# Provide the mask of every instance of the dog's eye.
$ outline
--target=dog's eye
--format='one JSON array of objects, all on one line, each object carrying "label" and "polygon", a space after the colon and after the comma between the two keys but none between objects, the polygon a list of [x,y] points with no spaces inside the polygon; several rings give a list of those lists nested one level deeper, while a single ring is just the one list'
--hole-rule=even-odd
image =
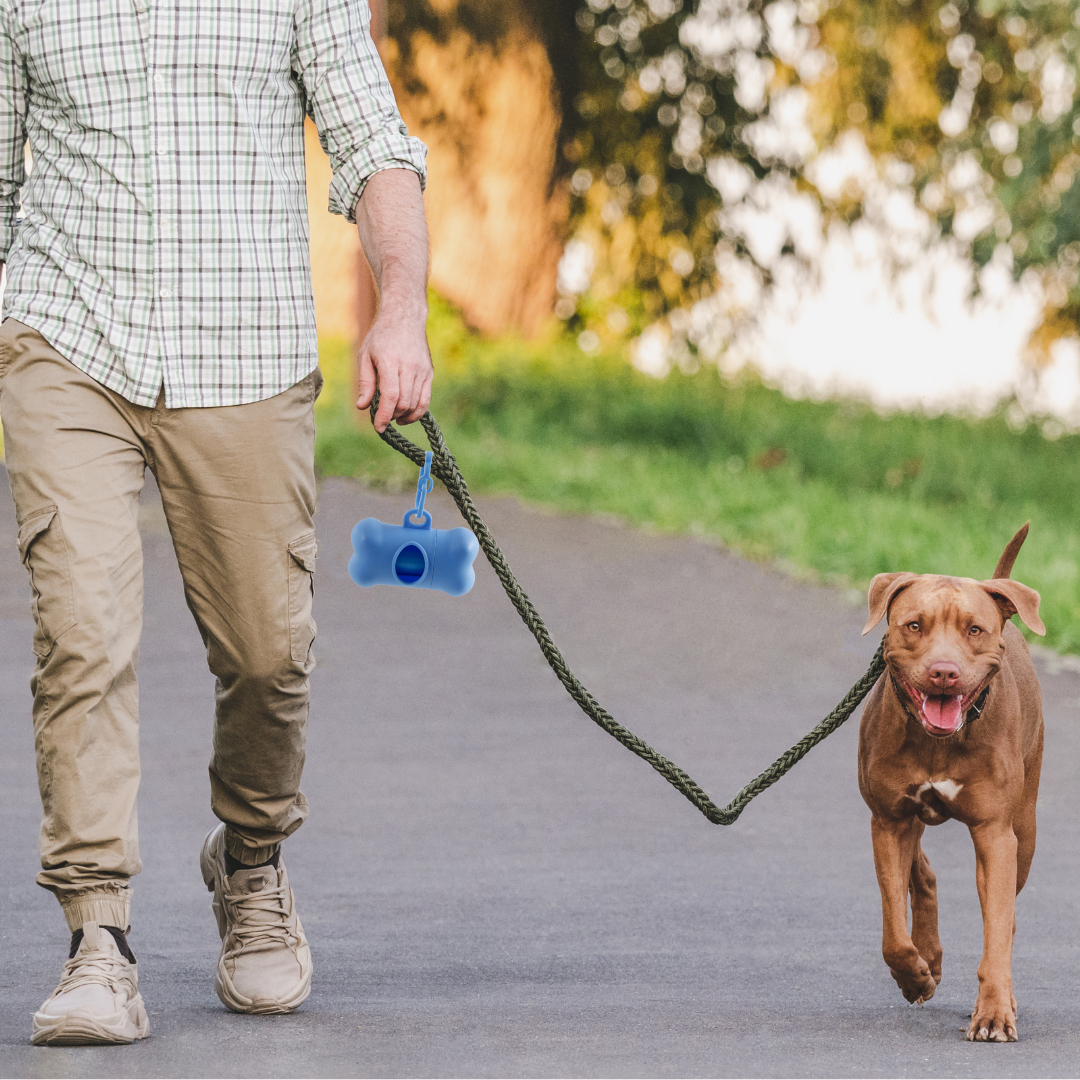
[{"label": "dog's eye", "polygon": [[916,621],[907,624],[907,628],[913,632],[919,632],[920,628],[920,624]]},{"label": "dog's eye", "polygon": [[974,625],[969,629],[969,634],[973,636],[980,634],[982,631],[980,627]]}]

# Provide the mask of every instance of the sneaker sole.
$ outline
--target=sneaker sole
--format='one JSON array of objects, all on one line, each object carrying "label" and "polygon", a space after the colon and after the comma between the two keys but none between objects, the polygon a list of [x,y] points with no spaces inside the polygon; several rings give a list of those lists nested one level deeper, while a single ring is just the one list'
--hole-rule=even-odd
[{"label": "sneaker sole", "polygon": [[34,1014],[31,1043],[35,1045],[65,1046],[84,1045],[124,1045],[149,1037],[149,1023],[141,995],[137,995],[125,1010],[108,1017],[78,1011],[59,1016],[39,1012]]},{"label": "sneaker sole", "polygon": [[219,966],[215,980],[215,990],[220,1001],[228,1009],[233,1012],[250,1015],[266,1015],[290,1013],[306,1000],[311,992],[311,979],[312,973],[309,968],[306,976],[289,999],[282,1001],[259,999],[248,1001],[235,994],[222,974]]}]

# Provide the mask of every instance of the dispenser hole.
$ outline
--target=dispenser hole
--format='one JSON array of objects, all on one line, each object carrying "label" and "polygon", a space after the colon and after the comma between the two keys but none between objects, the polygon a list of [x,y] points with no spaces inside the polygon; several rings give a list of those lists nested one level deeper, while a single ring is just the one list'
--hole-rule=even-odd
[{"label": "dispenser hole", "polygon": [[426,557],[424,552],[417,544],[408,544],[399,551],[394,563],[394,572],[399,581],[405,584],[412,584],[420,580],[424,575],[426,568]]}]

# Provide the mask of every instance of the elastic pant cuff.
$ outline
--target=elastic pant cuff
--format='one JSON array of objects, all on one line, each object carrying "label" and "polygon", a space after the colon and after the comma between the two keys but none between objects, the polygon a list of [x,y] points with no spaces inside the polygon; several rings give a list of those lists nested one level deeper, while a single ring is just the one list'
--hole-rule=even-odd
[{"label": "elastic pant cuff", "polygon": [[60,900],[69,930],[73,933],[79,930],[88,922],[96,922],[100,925],[117,927],[124,932],[130,924],[130,911],[132,890],[125,888],[121,890],[114,889],[107,892],[90,892],[78,894],[68,899]]},{"label": "elastic pant cuff", "polygon": [[246,866],[257,866],[270,860],[279,849],[281,844],[277,843],[255,847],[248,845],[227,826],[224,835],[224,843],[226,851],[238,862]]}]

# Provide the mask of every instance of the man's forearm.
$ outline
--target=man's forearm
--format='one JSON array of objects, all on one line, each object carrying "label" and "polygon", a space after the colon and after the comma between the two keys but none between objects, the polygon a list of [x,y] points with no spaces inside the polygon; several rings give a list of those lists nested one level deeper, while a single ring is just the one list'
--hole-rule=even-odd
[{"label": "man's forearm", "polygon": [[379,293],[380,308],[390,305],[403,316],[427,319],[428,238],[419,178],[411,169],[393,169],[377,173],[369,180],[357,205],[356,218],[361,244],[373,272]]},{"label": "man's forearm", "polygon": [[362,345],[358,359],[360,392],[356,407],[366,409],[378,388],[381,401],[374,422],[381,432],[394,417],[406,423],[419,419],[426,410],[430,399],[432,368],[426,337],[428,254],[428,238],[419,178],[413,170],[393,169],[376,173],[368,182],[355,210],[361,243],[375,277],[379,295],[377,319]]}]

